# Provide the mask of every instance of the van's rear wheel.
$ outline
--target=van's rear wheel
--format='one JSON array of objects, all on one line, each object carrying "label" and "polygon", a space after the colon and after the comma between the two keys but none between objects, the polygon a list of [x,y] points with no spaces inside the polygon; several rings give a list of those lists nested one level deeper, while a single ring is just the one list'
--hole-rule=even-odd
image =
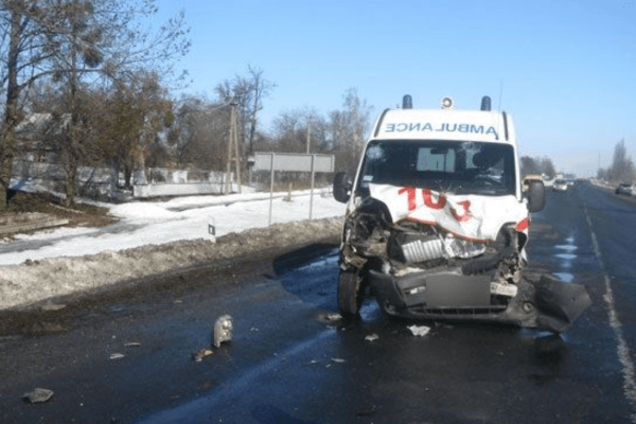
[{"label": "van's rear wheel", "polygon": [[363,301],[364,292],[359,272],[351,270],[340,270],[338,286],[338,305],[340,313],[344,316],[354,316],[358,314]]}]

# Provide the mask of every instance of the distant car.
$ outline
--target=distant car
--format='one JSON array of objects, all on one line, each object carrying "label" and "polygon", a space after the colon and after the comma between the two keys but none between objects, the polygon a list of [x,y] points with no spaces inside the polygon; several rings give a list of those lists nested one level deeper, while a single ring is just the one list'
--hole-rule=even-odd
[{"label": "distant car", "polygon": [[615,190],[615,194],[618,195],[622,195],[620,194],[627,195],[631,195],[633,190],[632,188],[632,184],[628,182],[623,182],[619,184]]},{"label": "distant car", "polygon": [[556,179],[558,180],[555,180],[552,187],[553,191],[562,192],[563,192],[567,191],[568,187],[568,185],[566,181],[561,179]]}]

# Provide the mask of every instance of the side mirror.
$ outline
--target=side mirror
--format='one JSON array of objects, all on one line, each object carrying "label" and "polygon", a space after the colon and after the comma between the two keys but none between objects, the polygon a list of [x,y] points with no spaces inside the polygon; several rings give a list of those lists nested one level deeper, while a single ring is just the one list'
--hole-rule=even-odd
[{"label": "side mirror", "polygon": [[346,172],[340,172],[335,175],[333,183],[333,196],[338,202],[345,203],[349,200],[350,194],[353,184],[350,178]]},{"label": "side mirror", "polygon": [[523,183],[524,187],[525,196],[528,200],[528,210],[532,213],[542,211],[545,205],[545,187],[543,181],[540,179],[530,178],[526,178]]}]

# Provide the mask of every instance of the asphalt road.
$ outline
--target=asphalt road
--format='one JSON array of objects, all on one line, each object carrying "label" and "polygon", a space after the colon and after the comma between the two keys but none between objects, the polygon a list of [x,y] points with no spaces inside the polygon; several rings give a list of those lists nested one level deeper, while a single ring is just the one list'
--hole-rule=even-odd
[{"label": "asphalt road", "polygon": [[[633,360],[636,347],[636,254],[636,207],[632,201],[582,182],[563,193],[549,193],[546,209],[533,217],[529,255],[532,265],[565,281],[586,284],[594,303],[567,332],[557,336],[547,332],[490,325],[418,323],[384,317],[372,300],[365,301],[361,319],[353,322],[332,321],[329,316],[336,311],[336,247],[316,246],[265,261],[240,263],[182,273],[104,298],[70,304],[63,310],[0,316],[0,423],[14,423],[406,423],[636,423],[636,389]],[[211,327],[218,316],[228,313],[234,317],[234,339],[198,363],[190,354],[211,344]],[[47,403],[29,404],[20,397],[37,386],[53,390],[55,394]],[[407,327],[414,324],[430,326],[427,336],[414,336]]]}]

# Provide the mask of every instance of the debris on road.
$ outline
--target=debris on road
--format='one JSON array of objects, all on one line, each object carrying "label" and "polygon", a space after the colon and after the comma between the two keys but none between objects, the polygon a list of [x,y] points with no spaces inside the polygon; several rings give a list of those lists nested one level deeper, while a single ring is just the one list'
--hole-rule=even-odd
[{"label": "debris on road", "polygon": [[46,402],[51,399],[54,394],[55,393],[51,390],[43,388],[36,388],[31,392],[25,393],[22,397],[23,399],[28,401],[33,404]]},{"label": "debris on road", "polygon": [[211,349],[207,348],[202,348],[192,354],[192,358],[196,361],[194,362],[200,362],[204,359],[208,357],[213,355],[214,353]]},{"label": "debris on road", "polygon": [[217,319],[214,325],[213,330],[213,343],[216,348],[220,347],[221,343],[233,340],[232,339],[233,331],[233,323],[231,315],[223,315]]},{"label": "debris on road", "polygon": [[62,304],[46,303],[41,307],[42,311],[46,312],[51,311],[57,311],[62,309],[66,307],[66,305]]},{"label": "debris on road", "polygon": [[424,336],[428,334],[430,330],[430,327],[424,326],[423,326],[412,325],[407,327],[412,333],[415,336]]},{"label": "debris on road", "polygon": [[334,325],[338,325],[342,320],[343,319],[342,315],[338,313],[326,312],[322,312],[317,315],[317,320],[325,324],[330,327]]},{"label": "debris on road", "polygon": [[339,321],[342,319],[342,315],[338,313],[330,313],[325,316],[325,319],[330,322]]},{"label": "debris on road", "polygon": [[365,341],[371,342],[375,341],[379,339],[379,336],[377,334],[373,333],[365,337]]}]

